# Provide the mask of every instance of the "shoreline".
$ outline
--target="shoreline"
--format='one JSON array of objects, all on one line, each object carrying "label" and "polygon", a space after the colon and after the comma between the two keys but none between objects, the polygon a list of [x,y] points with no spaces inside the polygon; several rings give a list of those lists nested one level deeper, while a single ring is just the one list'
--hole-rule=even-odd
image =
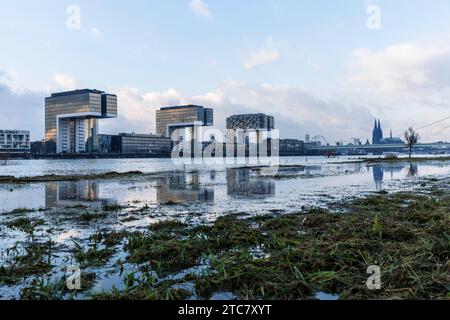
[{"label": "shoreline", "polygon": [[414,163],[418,162],[439,161],[450,161],[450,156],[445,156],[441,157],[437,156],[438,157],[423,157],[401,158],[381,158],[383,157],[375,158],[360,158],[354,160],[354,161],[332,162],[327,163],[330,164],[340,164],[345,163],[343,164],[362,163],[372,164],[381,163]]}]

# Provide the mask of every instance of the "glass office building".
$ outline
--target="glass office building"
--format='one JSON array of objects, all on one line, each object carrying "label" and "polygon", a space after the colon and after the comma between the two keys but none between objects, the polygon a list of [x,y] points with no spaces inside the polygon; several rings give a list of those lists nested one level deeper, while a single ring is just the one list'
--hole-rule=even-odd
[{"label": "glass office building", "polygon": [[97,90],[84,89],[66,92],[54,93],[45,99],[45,138],[46,142],[53,142],[56,150],[52,151],[58,153],[74,153],[97,152],[99,147],[98,136],[98,120],[108,118],[117,118],[117,96],[113,95]]},{"label": "glass office building", "polygon": [[119,146],[121,153],[128,154],[134,154],[145,153],[158,154],[171,153],[171,139],[167,137],[149,134],[127,134],[123,133],[118,135]]},{"label": "glass office building", "polygon": [[213,109],[194,105],[188,105],[184,106],[166,107],[156,111],[156,129],[158,135],[162,135],[170,138],[174,130],[179,129],[197,126],[212,126],[214,123],[213,118],[214,116]]},{"label": "glass office building", "polygon": [[162,136],[150,134],[122,133],[118,135],[99,135],[99,149],[101,153],[135,154],[154,154],[159,155],[170,154],[172,147],[172,142],[170,138]]}]

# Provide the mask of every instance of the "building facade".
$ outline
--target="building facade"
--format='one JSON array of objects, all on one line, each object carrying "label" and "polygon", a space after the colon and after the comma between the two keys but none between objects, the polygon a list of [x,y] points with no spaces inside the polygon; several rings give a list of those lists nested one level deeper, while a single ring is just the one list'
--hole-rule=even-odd
[{"label": "building facade", "polygon": [[56,153],[83,153],[98,152],[99,147],[98,134],[98,119],[117,118],[117,96],[109,94],[98,90],[85,89],[66,92],[54,93],[45,99],[45,142],[54,142]]},{"label": "building facade", "polygon": [[260,130],[267,130],[269,131],[274,129],[275,127],[274,117],[259,113],[260,114],[250,114],[234,115],[227,118],[227,129],[244,129],[251,130],[249,129]]},{"label": "building facade", "polygon": [[294,139],[280,139],[279,146],[279,151],[281,156],[292,156],[303,155],[304,153],[304,142],[300,140]]},{"label": "building facade", "polygon": [[381,126],[381,121],[379,120],[375,120],[375,123],[372,136],[372,144],[376,145],[381,143],[382,139],[383,139],[383,132]]},{"label": "building facade", "polygon": [[399,137],[393,137],[392,129],[388,138],[385,138],[381,139],[380,144],[385,144],[389,145],[398,144],[404,144],[404,141]]},{"label": "building facade", "polygon": [[118,135],[99,135],[99,147],[101,153],[139,154],[170,154],[172,147],[172,142],[170,138],[162,136],[149,134],[122,133]]},{"label": "building facade", "polygon": [[0,152],[30,152],[30,131],[22,130],[0,130]]},{"label": "building facade", "polygon": [[167,137],[171,137],[173,132],[177,129],[192,128],[196,126],[212,126],[214,123],[214,116],[213,109],[195,105],[187,105],[183,106],[165,107],[156,111],[156,130],[157,134]]},{"label": "building facade", "polygon": [[157,135],[149,134],[119,134],[119,144],[121,152],[125,154],[144,153],[153,153],[158,154],[171,152],[171,139],[167,137]]},{"label": "building facade", "polygon": [[392,131],[391,129],[389,137],[385,138],[384,137],[383,131],[381,127],[381,121],[379,120],[375,120],[375,123],[373,131],[372,144],[377,145],[381,145],[385,144],[389,145],[396,144],[404,144],[404,142],[401,138],[397,137],[393,137]]},{"label": "building facade", "polygon": [[235,115],[228,117],[226,122],[227,128],[227,139],[228,143],[241,144],[249,144],[249,133],[256,133],[256,138],[259,142],[260,138],[260,133],[274,130],[275,124],[274,117],[260,113],[258,114],[249,114]]}]

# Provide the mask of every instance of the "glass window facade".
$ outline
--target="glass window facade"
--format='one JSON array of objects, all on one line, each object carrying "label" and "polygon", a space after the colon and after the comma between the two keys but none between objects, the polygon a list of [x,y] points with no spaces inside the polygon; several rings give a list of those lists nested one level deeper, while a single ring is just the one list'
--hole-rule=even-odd
[{"label": "glass window facade", "polygon": [[275,127],[274,117],[263,114],[245,114],[241,115],[234,115],[227,118],[227,129],[251,129],[258,130],[256,129],[263,130],[273,130]]},{"label": "glass window facade", "polygon": [[49,150],[58,153],[67,152],[73,153],[88,152],[94,152],[98,151],[98,119],[107,118],[113,118],[117,117],[117,97],[97,90],[85,89],[59,93],[55,93],[45,99],[45,138],[46,142],[54,142],[56,150]]},{"label": "glass window facade", "polygon": [[170,153],[172,144],[170,138],[165,137],[156,135],[144,134],[121,134],[119,135],[121,142],[121,152],[125,154],[148,153]]},{"label": "glass window facade", "polygon": [[170,138],[162,136],[146,134],[123,133],[119,135],[99,135],[99,144],[100,152],[105,153],[141,154],[167,154],[171,152],[172,148],[172,143]]},{"label": "glass window facade", "polygon": [[167,137],[171,136],[172,131],[176,128],[188,127],[200,123],[204,126],[212,126],[214,123],[214,116],[213,109],[192,105],[185,106],[167,107],[156,111],[156,130],[158,135],[163,135]]},{"label": "glass window facade", "polygon": [[23,130],[0,130],[0,152],[21,152],[30,151],[30,132]]}]

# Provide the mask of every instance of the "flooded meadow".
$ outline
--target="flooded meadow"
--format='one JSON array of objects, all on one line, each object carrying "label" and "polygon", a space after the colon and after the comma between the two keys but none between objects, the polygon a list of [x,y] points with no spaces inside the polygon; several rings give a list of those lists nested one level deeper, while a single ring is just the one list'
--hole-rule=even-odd
[{"label": "flooded meadow", "polygon": [[[0,167],[0,298],[5,299],[206,299],[265,298],[282,299],[425,298],[445,297],[449,292],[449,258],[450,161],[431,160],[419,161],[365,162],[351,157],[329,158],[283,158],[277,168],[242,166],[176,166],[170,159],[118,160],[16,161]],[[366,267],[372,264],[381,265],[385,287],[380,291],[369,291],[365,285]],[[66,282],[74,267],[81,271],[81,288],[70,290]]]}]

